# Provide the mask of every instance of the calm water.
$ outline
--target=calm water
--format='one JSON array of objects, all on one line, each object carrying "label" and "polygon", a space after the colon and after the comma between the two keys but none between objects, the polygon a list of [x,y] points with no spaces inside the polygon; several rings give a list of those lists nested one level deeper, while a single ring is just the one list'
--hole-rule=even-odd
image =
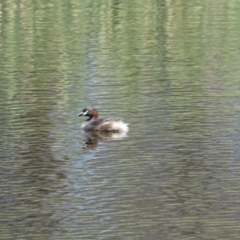
[{"label": "calm water", "polygon": [[[226,1],[112,1],[15,1],[0,2],[0,84],[1,131],[0,146],[0,239],[28,239],[145,239],[240,239],[240,54],[239,1],[234,0]],[[130,129],[128,136],[117,141],[102,135],[100,139],[86,136],[79,129],[84,118],[76,117],[81,109],[90,105],[97,107],[101,116],[120,116],[129,123]]]}]

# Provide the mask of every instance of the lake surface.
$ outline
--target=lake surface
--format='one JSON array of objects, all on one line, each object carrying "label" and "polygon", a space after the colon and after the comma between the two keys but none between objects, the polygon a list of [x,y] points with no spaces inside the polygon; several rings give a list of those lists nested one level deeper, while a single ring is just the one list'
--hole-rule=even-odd
[{"label": "lake surface", "polygon": [[[45,239],[130,239],[179,239],[240,239],[240,54],[239,1],[151,1],[50,1],[15,1],[0,2],[0,130],[1,134],[0,143],[0,239]],[[79,129],[85,118],[76,116],[85,106],[95,106],[102,116],[122,117],[129,125],[129,135],[114,141],[110,136],[93,137],[85,136]]]}]

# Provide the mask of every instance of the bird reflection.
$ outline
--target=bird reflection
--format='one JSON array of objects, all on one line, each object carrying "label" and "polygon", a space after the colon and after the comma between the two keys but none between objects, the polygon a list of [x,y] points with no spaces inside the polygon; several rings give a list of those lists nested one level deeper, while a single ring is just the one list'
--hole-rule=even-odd
[{"label": "bird reflection", "polygon": [[83,131],[84,134],[87,140],[84,144],[83,147],[86,148],[93,149],[97,147],[99,141],[111,141],[120,140],[124,138],[125,137],[127,137],[127,133],[125,132],[112,132],[94,131],[88,131],[90,132]]}]

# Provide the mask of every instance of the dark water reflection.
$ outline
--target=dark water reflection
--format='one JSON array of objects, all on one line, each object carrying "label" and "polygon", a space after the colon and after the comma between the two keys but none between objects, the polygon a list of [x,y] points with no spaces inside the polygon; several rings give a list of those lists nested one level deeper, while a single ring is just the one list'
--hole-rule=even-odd
[{"label": "dark water reflection", "polygon": [[[1,126],[0,153],[1,160],[0,177],[0,237],[4,239],[238,239],[240,234],[239,225],[239,180],[240,170],[239,155],[239,58],[239,28],[238,5],[237,1],[209,3],[205,1],[181,2],[136,2],[72,1],[67,3],[43,1],[36,3],[14,1],[1,4],[0,35]],[[103,116],[119,116],[131,125],[128,136],[84,135],[80,130],[81,119],[76,116],[80,109],[89,105],[95,106]]]}]

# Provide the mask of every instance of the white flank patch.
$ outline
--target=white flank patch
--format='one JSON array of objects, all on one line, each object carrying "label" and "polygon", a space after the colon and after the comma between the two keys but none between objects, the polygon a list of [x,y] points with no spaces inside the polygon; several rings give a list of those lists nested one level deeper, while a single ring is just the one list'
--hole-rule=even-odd
[{"label": "white flank patch", "polygon": [[113,131],[115,131],[128,132],[129,129],[127,124],[121,121],[114,121],[111,123],[111,127]]}]

